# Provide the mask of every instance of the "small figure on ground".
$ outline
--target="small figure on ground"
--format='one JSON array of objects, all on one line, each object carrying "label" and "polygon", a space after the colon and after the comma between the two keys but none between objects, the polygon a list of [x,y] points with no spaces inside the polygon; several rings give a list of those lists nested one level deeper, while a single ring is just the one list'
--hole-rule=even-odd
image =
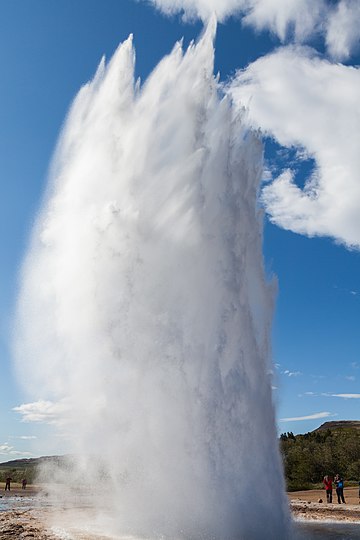
[{"label": "small figure on ground", "polygon": [[27,485],[27,481],[25,477],[23,480],[22,478],[22,489],[25,490]]},{"label": "small figure on ground", "polygon": [[5,487],[5,491],[8,490],[10,491],[11,487],[10,488],[12,479],[11,477],[7,477],[6,480]]},{"label": "small figure on ground", "polygon": [[337,474],[334,479],[336,486],[336,491],[338,500],[338,504],[341,504],[341,502],[345,504],[347,504],[345,502],[343,490],[344,488],[344,482],[342,477],[338,474]]},{"label": "small figure on ground", "polygon": [[327,475],[325,476],[324,477],[323,482],[326,492],[327,503],[332,503],[332,477]]}]

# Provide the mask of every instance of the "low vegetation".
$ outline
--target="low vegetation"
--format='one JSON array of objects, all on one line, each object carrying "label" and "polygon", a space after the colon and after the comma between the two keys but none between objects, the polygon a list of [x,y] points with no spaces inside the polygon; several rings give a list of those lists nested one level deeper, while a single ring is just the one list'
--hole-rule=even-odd
[{"label": "low vegetation", "polygon": [[328,422],[316,430],[302,435],[295,435],[291,432],[280,434],[280,445],[283,458],[285,474],[288,490],[293,491],[313,488],[317,484],[321,483],[323,478],[326,474],[334,477],[336,473],[341,474],[347,484],[360,481],[360,435],[359,422]]}]

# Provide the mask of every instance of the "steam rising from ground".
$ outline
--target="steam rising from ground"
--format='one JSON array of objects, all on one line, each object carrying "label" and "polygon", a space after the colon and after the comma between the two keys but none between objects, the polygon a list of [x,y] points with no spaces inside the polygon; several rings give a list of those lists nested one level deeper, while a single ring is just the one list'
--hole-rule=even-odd
[{"label": "steam rising from ground", "polygon": [[262,168],[262,146],[255,136],[242,126],[242,114],[233,109],[229,100],[220,98],[218,84],[213,75],[213,38],[215,30],[213,21],[198,44],[191,45],[184,56],[180,44],[159,64],[141,89],[134,82],[134,55],[131,37],[119,47],[107,68],[102,61],[93,81],[81,89],[72,107],[58,146],[46,200],[39,216],[23,272],[17,324],[19,369],[35,398],[57,402],[58,423],[72,441],[69,450],[82,456],[79,468],[70,475],[74,482],[89,479],[100,464],[106,481],[107,504],[114,517],[112,529],[122,534],[194,538],[264,538],[287,538],[287,515],[268,376],[269,331],[274,293],[264,280],[261,247],[262,217],[255,204]]}]

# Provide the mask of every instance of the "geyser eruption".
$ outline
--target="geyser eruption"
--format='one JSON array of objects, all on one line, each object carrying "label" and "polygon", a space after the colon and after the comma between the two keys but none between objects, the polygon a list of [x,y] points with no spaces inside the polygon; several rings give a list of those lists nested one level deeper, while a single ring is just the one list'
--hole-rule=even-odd
[{"label": "geyser eruption", "polygon": [[59,423],[72,442],[69,451],[78,454],[89,478],[96,455],[107,478],[108,505],[113,517],[113,531],[150,538],[225,539],[287,538],[287,512],[275,428],[269,376],[269,332],[274,294],[264,278],[262,255],[262,216],[255,203],[262,169],[262,145],[242,124],[242,115],[221,93],[213,72],[215,22],[211,23],[198,43],[183,53],[180,43],[161,61],[143,86],[134,83],[134,55],[131,37],[118,48],[107,68],[102,61],[93,81],[81,89],[73,104],[58,145],[47,195],[37,222],[23,272],[17,323],[17,356],[23,378],[36,397],[56,401],[61,415]]}]

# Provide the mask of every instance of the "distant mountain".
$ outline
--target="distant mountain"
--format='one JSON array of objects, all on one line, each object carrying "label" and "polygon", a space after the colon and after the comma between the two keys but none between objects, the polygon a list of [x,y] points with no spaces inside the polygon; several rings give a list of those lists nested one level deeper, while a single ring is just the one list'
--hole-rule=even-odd
[{"label": "distant mountain", "polygon": [[326,430],[331,430],[346,429],[352,428],[359,429],[360,431],[360,421],[358,420],[349,420],[345,421],[331,421],[323,423],[322,425],[313,431],[314,432]]},{"label": "distant mountain", "polygon": [[23,469],[27,468],[36,467],[45,463],[54,463],[58,464],[64,462],[67,458],[67,456],[44,456],[37,458],[28,458],[18,459],[0,463],[0,469]]}]

